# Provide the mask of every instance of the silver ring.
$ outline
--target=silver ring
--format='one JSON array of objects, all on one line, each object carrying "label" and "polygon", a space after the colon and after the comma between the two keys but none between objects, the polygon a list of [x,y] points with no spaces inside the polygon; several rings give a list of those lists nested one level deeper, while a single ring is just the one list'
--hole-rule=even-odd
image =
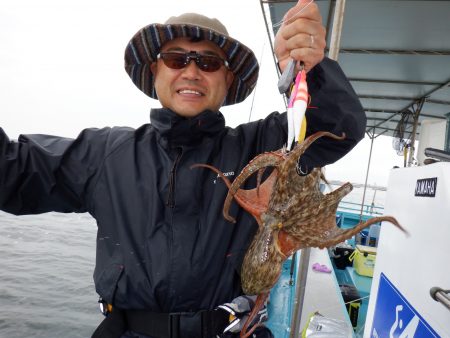
[{"label": "silver ring", "polygon": [[310,48],[313,48],[314,42],[314,37],[311,33],[310,35]]}]

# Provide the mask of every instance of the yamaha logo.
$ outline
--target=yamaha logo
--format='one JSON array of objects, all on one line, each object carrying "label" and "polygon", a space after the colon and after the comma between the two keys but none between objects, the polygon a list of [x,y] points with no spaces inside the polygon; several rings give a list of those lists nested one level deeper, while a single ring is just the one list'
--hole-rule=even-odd
[{"label": "yamaha logo", "polygon": [[435,178],[431,178],[421,179],[417,180],[415,191],[415,196],[428,197],[435,197],[437,185],[437,177],[433,177]]}]

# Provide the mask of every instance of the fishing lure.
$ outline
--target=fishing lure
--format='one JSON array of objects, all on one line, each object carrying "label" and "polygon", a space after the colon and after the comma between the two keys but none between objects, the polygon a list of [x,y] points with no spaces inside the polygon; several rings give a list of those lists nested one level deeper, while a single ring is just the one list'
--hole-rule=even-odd
[{"label": "fishing lure", "polygon": [[292,150],[292,145],[304,139],[306,132],[306,119],[305,115],[309,99],[308,88],[306,80],[306,73],[302,64],[301,69],[298,73],[294,84],[291,93],[287,110],[288,129],[287,150]]}]

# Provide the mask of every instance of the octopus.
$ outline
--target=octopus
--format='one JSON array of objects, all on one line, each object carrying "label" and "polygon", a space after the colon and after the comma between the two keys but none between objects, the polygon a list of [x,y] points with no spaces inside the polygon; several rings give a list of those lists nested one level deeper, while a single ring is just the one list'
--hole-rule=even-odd
[{"label": "octopus", "polygon": [[[338,136],[328,132],[317,132],[298,144],[289,152],[284,149],[260,154],[250,161],[232,183],[215,167],[205,164],[196,164],[192,167],[206,167],[217,173],[224,181],[229,189],[224,203],[223,214],[226,219],[234,223],[235,219],[228,213],[233,200],[253,216],[258,224],[258,229],[245,255],[241,269],[241,282],[244,293],[248,295],[258,295],[253,308],[240,333],[241,338],[248,338],[260,324],[254,325],[249,329],[257,314],[264,305],[271,290],[278,280],[282,270],[283,262],[296,251],[308,247],[324,248],[333,246],[353,236],[370,225],[383,221],[389,222],[406,232],[393,216],[374,217],[349,229],[341,229],[336,224],[336,213],[339,203],[353,188],[350,182],[325,195],[319,189],[320,180],[325,180],[321,168],[314,168],[308,175],[299,175],[299,159],[308,147],[317,139],[324,136],[343,141],[345,134]],[[257,173],[257,186],[252,189],[242,189],[241,187],[249,177]],[[269,167],[274,169],[262,183],[263,172]]]}]

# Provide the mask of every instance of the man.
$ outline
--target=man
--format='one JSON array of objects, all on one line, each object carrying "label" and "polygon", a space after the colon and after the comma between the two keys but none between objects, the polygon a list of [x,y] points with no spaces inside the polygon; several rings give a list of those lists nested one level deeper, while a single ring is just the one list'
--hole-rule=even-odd
[{"label": "man", "polygon": [[[129,128],[86,129],[74,140],[43,135],[21,136],[18,142],[11,142],[0,128],[0,209],[15,214],[32,214],[50,211],[65,212],[88,212],[96,219],[98,226],[96,266],[94,274],[96,290],[101,297],[107,317],[93,335],[97,337],[209,338],[222,334],[229,321],[228,313],[216,308],[242,295],[239,272],[243,256],[257,227],[251,216],[237,208],[231,210],[238,223],[233,225],[224,220],[221,213],[227,187],[209,171],[189,168],[196,163],[206,163],[216,166],[231,176],[235,175],[258,153],[281,148],[286,141],[287,125],[285,114],[273,113],[265,119],[231,129],[225,126],[220,107],[243,101],[254,88],[258,73],[258,65],[253,52],[240,42],[230,37],[221,22],[196,14],[186,14],[171,18],[164,24],[154,24],[144,27],[132,39],[125,50],[125,67],[135,85],[146,94],[159,100],[163,108],[151,110],[151,123],[136,130]],[[348,152],[364,136],[365,116],[355,94],[337,65],[326,59],[321,62],[325,45],[324,31],[317,6],[313,4],[298,16],[294,15],[298,8],[288,14],[289,22],[283,25],[276,37],[276,52],[282,69],[290,56],[305,63],[314,108],[307,112],[309,134],[319,130],[327,130],[337,134],[346,133],[347,139],[341,142],[322,139],[313,144],[302,157],[300,164],[306,173],[312,168],[334,162]],[[262,328],[257,334],[261,337],[270,334]]]}]

